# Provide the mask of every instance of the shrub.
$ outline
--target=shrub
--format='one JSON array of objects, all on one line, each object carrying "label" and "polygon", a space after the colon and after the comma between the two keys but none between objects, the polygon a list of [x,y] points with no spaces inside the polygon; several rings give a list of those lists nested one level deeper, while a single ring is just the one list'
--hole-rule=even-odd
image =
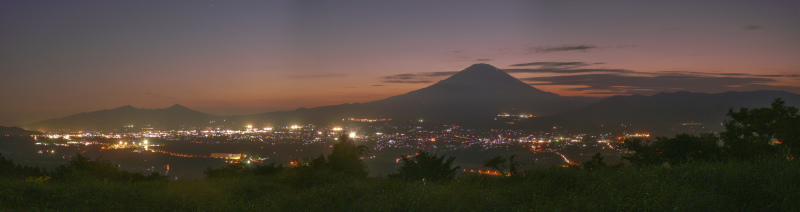
[{"label": "shrub", "polygon": [[402,156],[402,165],[398,168],[398,173],[390,175],[389,177],[397,178],[414,181],[419,181],[421,180],[433,182],[446,182],[451,180],[454,178],[459,166],[451,167],[455,157],[449,157],[445,160],[445,155],[439,156],[423,151],[419,151],[417,155],[410,158],[406,156]]},{"label": "shrub", "polygon": [[116,165],[106,160],[103,160],[99,158],[92,160],[77,153],[76,157],[71,160],[67,164],[63,164],[58,167],[52,172],[50,174],[53,180],[60,181],[81,180],[92,179],[108,181],[127,181],[131,182],[161,180],[165,180],[167,179],[156,172],[148,176],[146,176],[140,173],[132,173],[125,171],[119,171]]},{"label": "shrub", "polygon": [[725,147],[735,156],[739,158],[750,158],[760,156],[767,154],[774,154],[782,150],[787,154],[798,154],[790,152],[792,148],[800,148],[800,115],[797,108],[788,106],[779,98],[774,101],[769,108],[757,108],[753,109],[745,108],[741,108],[738,112],[730,109],[727,115],[731,118],[723,123],[726,130],[720,134],[725,142]]}]

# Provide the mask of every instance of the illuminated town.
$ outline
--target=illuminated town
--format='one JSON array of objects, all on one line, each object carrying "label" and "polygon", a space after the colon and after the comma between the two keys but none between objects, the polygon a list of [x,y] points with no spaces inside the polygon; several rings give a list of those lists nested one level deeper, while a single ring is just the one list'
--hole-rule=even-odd
[{"label": "illuminated town", "polygon": [[[587,160],[589,155],[601,152],[613,160],[626,151],[616,148],[623,140],[631,138],[649,138],[648,133],[592,134],[573,134],[554,131],[546,132],[542,131],[528,132],[523,130],[501,129],[489,129],[477,130],[454,125],[423,126],[421,120],[400,126],[380,119],[350,119],[346,124],[324,126],[296,124],[285,126],[260,126],[248,124],[236,129],[215,128],[211,129],[155,131],[145,129],[139,132],[114,133],[106,132],[77,132],[34,136],[38,153],[67,159],[75,153],[95,149],[98,155],[107,155],[112,151],[119,155],[120,151],[138,154],[147,153],[167,155],[172,157],[216,159],[228,163],[246,162],[253,163],[276,162],[290,166],[329,151],[331,146],[344,134],[353,139],[356,144],[368,146],[371,154],[365,160],[385,167],[383,171],[390,172],[394,166],[388,161],[399,162],[399,156],[412,156],[419,150],[429,151],[452,155],[458,155],[469,152],[490,156],[513,153],[528,159],[534,164],[551,165],[574,165]],[[462,173],[498,174],[480,165],[480,160],[464,158]],[[161,171],[168,174],[169,164],[141,168],[129,167],[135,170]]]}]

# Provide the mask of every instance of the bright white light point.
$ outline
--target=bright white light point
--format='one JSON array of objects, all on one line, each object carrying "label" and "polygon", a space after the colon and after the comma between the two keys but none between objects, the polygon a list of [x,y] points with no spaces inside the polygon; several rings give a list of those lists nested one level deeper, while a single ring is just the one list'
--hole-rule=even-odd
[{"label": "bright white light point", "polygon": [[350,139],[351,138],[355,138],[356,137],[356,133],[352,132],[349,134]]},{"label": "bright white light point", "polygon": [[247,128],[250,129],[254,126],[251,125],[247,125]]},{"label": "bright white light point", "polygon": [[147,145],[148,144],[148,140],[144,140],[143,143],[143,144]]},{"label": "bright white light point", "polygon": [[266,127],[267,128],[263,128],[265,129],[263,130],[270,131],[274,128],[270,127]]}]

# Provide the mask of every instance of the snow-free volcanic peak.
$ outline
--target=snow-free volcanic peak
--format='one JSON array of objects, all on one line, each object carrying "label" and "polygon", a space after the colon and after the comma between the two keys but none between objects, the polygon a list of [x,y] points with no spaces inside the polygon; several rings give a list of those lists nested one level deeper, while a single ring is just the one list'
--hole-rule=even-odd
[{"label": "snow-free volcanic peak", "polygon": [[569,107],[569,100],[556,94],[542,91],[531,86],[515,78],[504,71],[488,64],[475,64],[453,75],[430,86],[401,95],[366,104],[371,107],[383,109],[383,114],[402,114],[410,116],[429,117],[436,117],[446,120],[487,120],[501,113],[521,113],[539,115],[549,115]]},{"label": "snow-free volcanic peak", "polygon": [[481,64],[475,64],[455,74],[448,78],[428,87],[408,93],[431,92],[445,92],[453,94],[462,94],[475,97],[479,101],[482,93],[506,96],[509,98],[533,98],[537,97],[546,98],[555,98],[559,95],[542,91],[531,86],[519,80],[500,69],[488,64],[479,63]]}]

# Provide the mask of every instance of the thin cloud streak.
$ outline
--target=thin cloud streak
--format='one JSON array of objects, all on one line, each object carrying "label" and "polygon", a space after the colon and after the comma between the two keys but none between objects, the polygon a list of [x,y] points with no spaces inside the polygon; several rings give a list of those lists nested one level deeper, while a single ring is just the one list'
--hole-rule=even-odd
[{"label": "thin cloud streak", "polygon": [[598,48],[597,46],[591,45],[562,45],[564,46],[554,47],[535,47],[528,49],[534,52],[543,53],[559,52],[566,51],[580,51],[584,52],[589,50],[592,49]]},{"label": "thin cloud streak", "polygon": [[541,68],[539,69],[503,69],[508,73],[561,73],[565,74],[584,73],[594,73],[598,72],[615,73],[637,73],[631,70],[621,69],[567,69],[545,68]]},{"label": "thin cloud streak", "polygon": [[293,75],[287,76],[291,78],[301,79],[305,79],[324,78],[343,77],[347,76],[347,74],[337,73],[333,73],[329,74],[318,74],[298,75]]},{"label": "thin cloud streak", "polygon": [[401,80],[387,80],[382,82],[389,83],[430,83],[433,81],[427,80],[421,80],[417,81],[411,80],[407,81]]},{"label": "thin cloud streak", "polygon": [[513,64],[509,66],[516,67],[538,66],[540,66],[544,68],[554,68],[573,67],[588,66],[589,64],[582,62],[531,62],[533,63],[529,63]]},{"label": "thin cloud streak", "polygon": [[651,76],[633,76],[617,74],[587,74],[583,75],[573,75],[523,78],[521,80],[525,81],[534,86],[564,85],[569,86],[582,86],[566,89],[572,91],[587,91],[588,94],[605,94],[609,93],[630,94],[647,94],[657,92],[665,92],[685,90],[691,91],[710,92],[722,91],[735,89],[742,90],[771,89],[780,89],[785,87],[768,85],[765,83],[775,83],[775,79],[752,77],[723,77],[711,76],[683,75],[675,74]]},{"label": "thin cloud streak", "polygon": [[764,28],[764,27],[759,25],[755,25],[749,24],[751,25],[743,25],[742,28],[747,31],[758,30]]},{"label": "thin cloud streak", "polygon": [[792,78],[796,78],[800,77],[800,75],[764,75],[758,74],[736,73],[717,73],[699,72],[677,71],[659,71],[661,72],[656,72],[651,74],[673,74],[684,75],[688,74],[692,75],[709,76],[735,76],[758,77],[763,77],[774,78],[779,77]]},{"label": "thin cloud streak", "polygon": [[158,94],[146,92],[143,92],[143,94],[159,98],[170,99],[176,99],[173,97],[171,97]]},{"label": "thin cloud streak", "polygon": [[400,74],[389,76],[383,77],[385,83],[429,83],[433,81],[428,79],[431,78],[450,76],[459,72],[453,71],[450,72],[426,72],[411,74]]}]

